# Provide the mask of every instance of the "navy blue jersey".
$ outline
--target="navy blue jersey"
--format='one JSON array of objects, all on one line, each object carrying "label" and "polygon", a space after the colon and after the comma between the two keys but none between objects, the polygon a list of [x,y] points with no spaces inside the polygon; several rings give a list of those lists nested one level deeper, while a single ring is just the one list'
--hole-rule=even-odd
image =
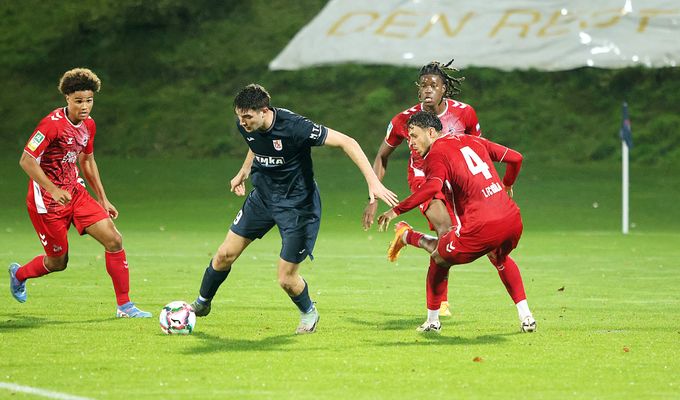
[{"label": "navy blue jersey", "polygon": [[314,178],[311,154],[311,146],[323,146],[328,133],[328,129],[286,109],[273,107],[274,117],[272,126],[265,132],[259,131],[247,132],[237,123],[238,128],[254,155],[251,173],[251,178],[253,185],[263,199],[294,207],[309,199],[316,189]]}]

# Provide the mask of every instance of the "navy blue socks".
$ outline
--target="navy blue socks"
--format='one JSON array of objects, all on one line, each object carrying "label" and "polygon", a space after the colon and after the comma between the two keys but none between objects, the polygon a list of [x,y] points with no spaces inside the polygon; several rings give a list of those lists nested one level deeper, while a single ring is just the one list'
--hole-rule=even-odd
[{"label": "navy blue socks", "polygon": [[224,271],[217,271],[212,266],[212,259],[209,264],[204,273],[199,293],[200,293],[200,301],[205,304],[209,303],[215,295],[220,286],[226,279],[231,269]]},{"label": "navy blue socks", "polygon": [[313,310],[314,306],[309,295],[307,282],[303,280],[305,284],[303,291],[295,297],[291,297],[292,300],[298,308],[302,313],[307,313]]}]

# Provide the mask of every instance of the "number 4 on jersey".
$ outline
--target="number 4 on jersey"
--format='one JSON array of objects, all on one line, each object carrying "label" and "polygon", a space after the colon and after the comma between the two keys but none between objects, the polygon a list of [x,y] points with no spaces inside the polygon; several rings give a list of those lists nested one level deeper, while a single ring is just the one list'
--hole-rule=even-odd
[{"label": "number 4 on jersey", "polygon": [[472,175],[476,175],[482,173],[485,179],[489,179],[492,178],[492,174],[489,171],[489,166],[468,146],[464,146],[460,150]]}]

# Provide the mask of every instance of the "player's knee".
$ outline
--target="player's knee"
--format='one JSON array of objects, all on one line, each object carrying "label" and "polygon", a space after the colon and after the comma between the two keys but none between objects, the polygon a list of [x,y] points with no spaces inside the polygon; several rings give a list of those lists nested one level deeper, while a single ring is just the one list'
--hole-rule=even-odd
[{"label": "player's knee", "polygon": [[236,256],[234,253],[227,251],[227,248],[220,247],[215,255],[213,259],[213,268],[220,270],[226,270],[232,265],[236,258]]},{"label": "player's knee", "polygon": [[68,264],[68,254],[56,257],[46,257],[44,263],[45,267],[51,272],[57,272],[62,271],[66,269]]},{"label": "player's knee", "polygon": [[123,242],[121,233],[115,232],[111,237],[106,240],[105,245],[106,250],[110,252],[115,252],[119,251],[123,249]]},{"label": "player's knee", "polygon": [[435,250],[431,255],[432,258],[438,266],[443,268],[447,268],[451,266],[451,265],[452,264],[447,261]]},{"label": "player's knee", "polygon": [[279,284],[282,289],[288,293],[292,293],[295,289],[297,284],[297,279],[293,279],[293,277],[286,275],[279,275],[278,280]]}]

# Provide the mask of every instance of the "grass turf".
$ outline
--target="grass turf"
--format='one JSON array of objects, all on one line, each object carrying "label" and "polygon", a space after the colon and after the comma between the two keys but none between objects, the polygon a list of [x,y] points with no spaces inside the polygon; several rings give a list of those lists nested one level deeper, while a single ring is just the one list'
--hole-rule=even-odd
[{"label": "grass turf", "polygon": [[[301,268],[322,316],[317,334],[299,337],[292,334],[298,321],[297,311],[277,284],[275,270],[280,240],[275,230],[246,250],[216,298],[211,316],[198,320],[195,333],[187,337],[163,336],[156,320],[115,320],[114,299],[99,243],[71,232],[69,269],[28,283],[28,303],[18,305],[5,288],[0,319],[0,381],[100,399],[177,397],[192,398],[494,398],[671,398],[680,396],[680,327],[679,214],[669,203],[680,194],[677,176],[653,169],[632,171],[632,233],[620,235],[619,165],[540,167],[527,163],[514,192],[523,212],[526,231],[514,255],[524,277],[529,302],[538,322],[537,334],[519,334],[516,311],[491,265],[485,259],[453,269],[449,287],[454,316],[444,320],[441,336],[416,334],[414,328],[424,320],[424,278],[428,259],[424,253],[409,247],[395,265],[386,262],[384,252],[391,235],[358,228],[366,190],[350,162],[328,158],[323,151],[317,159],[317,174],[325,210],[314,260]],[[132,299],[155,315],[169,300],[193,300],[208,259],[221,241],[242,200],[228,193],[226,186],[241,161],[191,160],[180,161],[103,159],[98,162],[110,198],[122,214],[116,224],[122,232],[131,267]],[[1,173],[0,260],[5,265],[12,261],[26,262],[41,250],[24,209],[25,179],[14,160],[3,160]],[[391,164],[387,181],[402,197],[406,193],[402,161]],[[423,218],[413,211],[404,218],[423,229]],[[19,392],[12,398],[32,398]],[[12,392],[0,389],[0,398]]]}]

